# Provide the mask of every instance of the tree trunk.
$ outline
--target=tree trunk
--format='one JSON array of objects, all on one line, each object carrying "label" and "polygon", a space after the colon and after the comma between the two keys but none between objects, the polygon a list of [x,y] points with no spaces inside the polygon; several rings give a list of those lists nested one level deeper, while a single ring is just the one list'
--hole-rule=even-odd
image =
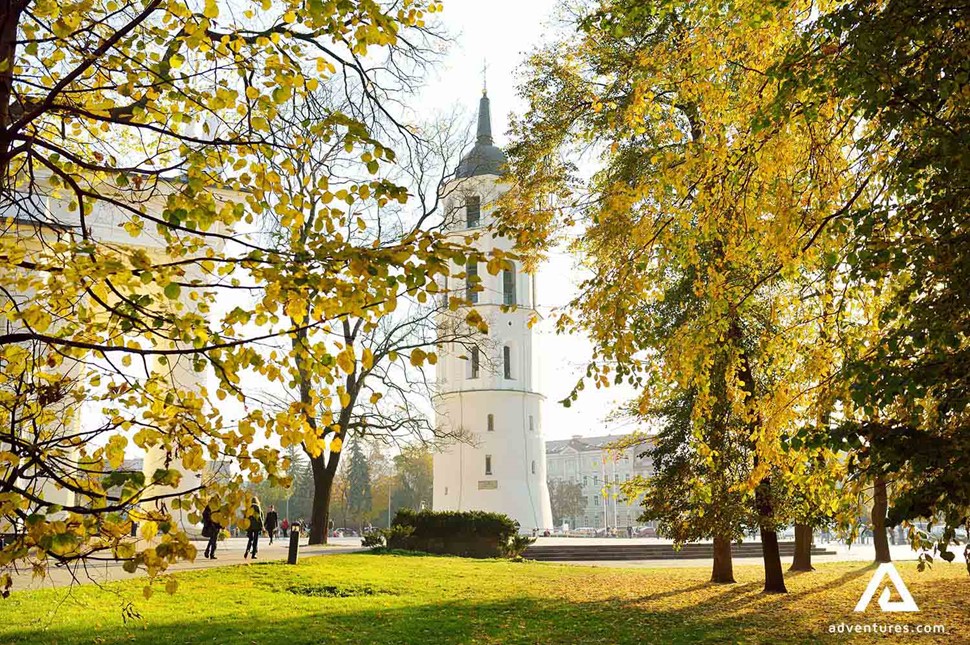
[{"label": "tree trunk", "polygon": [[773,507],[770,494],[770,479],[765,479],[759,486],[756,493],[756,502],[760,518],[760,534],[762,542],[762,546],[765,575],[764,593],[787,593],[776,532],[771,523],[773,519]]},{"label": "tree trunk", "polygon": [[713,548],[713,562],[711,582],[716,583],[734,583],[732,554],[731,545],[731,541],[728,537],[715,536]]},{"label": "tree trunk", "polygon": [[14,97],[13,90],[13,84],[17,53],[18,31],[22,13],[28,3],[23,0],[1,0],[0,5],[0,128],[4,135],[0,140],[0,180],[5,189],[7,187],[11,141],[6,130],[11,125],[10,106]]},{"label": "tree trunk", "polygon": [[886,522],[888,507],[887,483],[884,477],[880,475],[875,478],[874,485],[873,503],[871,515],[873,535],[873,541],[875,548],[875,563],[886,563],[891,562],[891,558],[887,533]]},{"label": "tree trunk", "polygon": [[795,551],[792,565],[789,570],[792,571],[810,571],[814,570],[812,563],[812,546],[813,534],[812,529],[809,525],[796,523],[795,528]]},{"label": "tree trunk", "polygon": [[311,527],[309,545],[328,544],[328,530],[330,515],[331,494],[340,454],[340,452],[330,453],[330,458],[327,462],[322,454],[310,459],[313,477],[314,491],[312,502]]}]

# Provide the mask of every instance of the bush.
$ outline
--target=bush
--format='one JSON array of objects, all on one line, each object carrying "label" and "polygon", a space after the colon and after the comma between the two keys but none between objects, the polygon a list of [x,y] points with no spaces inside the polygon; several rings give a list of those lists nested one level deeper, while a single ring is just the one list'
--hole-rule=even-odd
[{"label": "bush", "polygon": [[504,555],[509,558],[519,561],[522,560],[523,553],[528,547],[536,542],[536,538],[524,535],[518,535],[511,536],[506,544]]},{"label": "bush", "polygon": [[376,529],[364,533],[362,540],[362,546],[368,548],[382,548],[385,544],[385,539],[384,530]]},{"label": "bush", "polygon": [[383,536],[387,549],[407,550],[410,539],[414,531],[412,527],[392,524],[391,528],[382,531]]},{"label": "bush", "polygon": [[473,557],[498,557],[506,554],[510,540],[518,534],[519,524],[504,514],[475,511],[462,512],[454,511],[436,512],[427,510],[418,512],[408,509],[401,509],[396,515],[392,523],[392,532],[399,531],[394,537],[394,544],[389,537],[387,544],[388,548],[394,548]]}]

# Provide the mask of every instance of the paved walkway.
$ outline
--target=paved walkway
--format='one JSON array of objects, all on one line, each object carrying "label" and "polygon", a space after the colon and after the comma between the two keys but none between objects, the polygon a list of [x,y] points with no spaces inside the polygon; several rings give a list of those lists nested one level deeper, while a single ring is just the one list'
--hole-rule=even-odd
[{"label": "paved walkway", "polygon": [[[45,579],[35,580],[28,569],[13,577],[13,591],[67,586],[73,582],[82,584],[99,583],[145,575],[141,570],[134,574],[126,573],[119,563],[98,563],[68,567],[51,567]],[[243,558],[246,542],[244,537],[229,539],[219,543],[215,560],[203,558],[202,553],[206,543],[199,541],[194,542],[200,553],[194,562],[181,562],[170,566],[166,572],[176,572],[242,564],[252,561]],[[360,538],[330,538],[330,544],[325,546],[308,546],[305,539],[301,540],[300,557],[363,551]],[[275,540],[270,546],[267,537],[261,537],[259,546],[258,561],[286,560],[288,553],[288,539]]]}]

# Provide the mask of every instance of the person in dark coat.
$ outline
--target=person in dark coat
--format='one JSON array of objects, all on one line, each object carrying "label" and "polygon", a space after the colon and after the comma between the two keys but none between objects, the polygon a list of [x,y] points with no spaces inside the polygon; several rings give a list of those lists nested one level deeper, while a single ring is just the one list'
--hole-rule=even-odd
[{"label": "person in dark coat", "polygon": [[254,499],[247,515],[248,524],[247,529],[247,545],[244,554],[244,559],[248,557],[251,552],[253,560],[257,558],[258,544],[258,540],[263,528],[263,514],[259,504],[258,499]]},{"label": "person in dark coat", "polygon": [[278,515],[274,506],[271,505],[265,517],[264,524],[269,540],[269,544],[273,543],[278,523]]},{"label": "person in dark coat", "polygon": [[219,534],[222,528],[220,524],[216,522],[212,519],[212,511],[208,503],[207,503],[202,516],[203,527],[202,532],[203,537],[207,537],[208,541],[204,551],[204,557],[211,559],[216,559],[215,553]]}]

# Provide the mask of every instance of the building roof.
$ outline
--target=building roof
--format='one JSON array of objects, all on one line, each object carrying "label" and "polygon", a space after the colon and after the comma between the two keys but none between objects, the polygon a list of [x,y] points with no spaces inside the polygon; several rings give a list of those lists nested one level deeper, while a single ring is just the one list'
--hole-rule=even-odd
[{"label": "building roof", "polygon": [[479,106],[477,137],[476,144],[461,160],[456,171],[456,178],[465,178],[484,175],[504,175],[508,159],[503,150],[495,145],[492,137],[490,119],[490,107],[487,95],[484,91]]},{"label": "building roof", "polygon": [[576,436],[567,440],[554,440],[545,442],[546,455],[559,454],[571,447],[578,452],[592,452],[601,451],[608,448],[612,444],[630,435],[610,435],[587,437]]}]

